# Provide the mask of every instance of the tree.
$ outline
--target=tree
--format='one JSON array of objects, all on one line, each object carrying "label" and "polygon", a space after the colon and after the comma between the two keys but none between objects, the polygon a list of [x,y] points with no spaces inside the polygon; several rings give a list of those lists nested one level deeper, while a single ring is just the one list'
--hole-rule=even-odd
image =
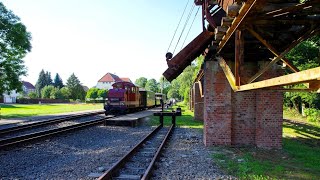
[{"label": "tree", "polygon": [[81,84],[79,79],[76,77],[74,73],[72,73],[72,74],[67,80],[66,87],[69,89],[70,93],[70,98],[74,100],[78,99],[83,100],[84,100],[85,96],[85,92]]},{"label": "tree", "polygon": [[0,2],[0,96],[6,91],[16,90],[21,92],[22,88],[22,84],[18,78],[22,75],[26,75],[26,68],[23,63],[23,59],[27,53],[31,51],[31,44],[30,42],[31,38],[31,34],[27,31],[25,26],[16,15],[14,15],[12,11],[6,9],[2,2]]},{"label": "tree", "polygon": [[45,81],[47,86],[50,85],[54,84],[52,82],[51,73],[47,71],[46,70],[45,77]]},{"label": "tree", "polygon": [[54,87],[61,88],[64,86],[63,83],[62,79],[61,78],[57,72],[56,75],[54,79],[54,84],[53,82]]},{"label": "tree", "polygon": [[48,86],[46,86],[41,89],[41,98],[50,98],[54,99],[55,97],[52,98],[52,94],[53,96],[54,94],[53,90],[54,92],[55,90],[54,86],[50,85]]},{"label": "tree", "polygon": [[104,89],[99,89],[97,94],[99,98],[101,98],[106,99],[107,97],[107,95],[108,91]]},{"label": "tree", "polygon": [[158,92],[158,84],[156,80],[155,79],[152,79],[148,80],[145,86],[145,89],[150,91],[157,92]]},{"label": "tree", "polygon": [[38,97],[41,97],[41,89],[46,86],[47,86],[46,80],[46,76],[44,70],[42,69],[40,73],[39,72],[39,76],[36,84],[36,90]]},{"label": "tree", "polygon": [[145,88],[147,82],[147,78],[143,77],[139,77],[141,78],[138,78],[135,82],[136,85],[142,88]]},{"label": "tree", "polygon": [[96,88],[90,88],[87,93],[86,95],[86,99],[96,99],[98,96],[98,90],[100,89]]},{"label": "tree", "polygon": [[32,99],[37,98],[37,93],[35,92],[29,92],[28,97]]},{"label": "tree", "polygon": [[59,90],[61,94],[61,99],[69,99],[71,95],[70,90],[66,87],[64,87]]},{"label": "tree", "polygon": [[159,81],[158,88],[159,90],[160,88],[160,93],[162,88],[162,93],[167,95],[167,94],[169,91],[171,87],[171,86],[170,82],[165,79],[164,76],[162,76]]}]

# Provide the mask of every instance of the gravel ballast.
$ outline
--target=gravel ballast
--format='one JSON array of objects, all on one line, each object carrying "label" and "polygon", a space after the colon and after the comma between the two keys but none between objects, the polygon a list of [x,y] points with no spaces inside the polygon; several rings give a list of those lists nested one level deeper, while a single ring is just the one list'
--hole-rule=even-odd
[{"label": "gravel ballast", "polygon": [[154,172],[152,179],[170,179],[174,180],[179,179],[183,180],[188,179],[207,179],[205,180],[214,179],[232,179],[232,177],[223,174],[214,163],[212,158],[210,149],[204,146],[203,141],[201,129],[176,128],[169,142],[164,150],[163,157],[161,157],[159,162],[157,162],[157,168]]},{"label": "gravel ballast", "polygon": [[[84,129],[71,133],[69,133],[48,139],[44,139],[37,143],[23,145],[6,150],[0,150],[0,161],[1,166],[0,171],[1,179],[95,179],[89,176],[105,171],[117,161],[130,149],[152,130],[155,127],[145,126],[144,125],[134,128],[129,127],[107,126],[97,126]],[[154,172],[152,179],[232,179],[218,170],[211,157],[211,151],[203,145],[202,138],[202,132],[198,129],[176,128],[168,144],[165,149],[164,154],[157,163],[157,168]]]},{"label": "gravel ballast", "polygon": [[97,126],[81,130],[76,132],[58,136],[50,139],[43,140],[35,144],[28,144],[23,146],[12,148],[6,151],[0,149],[0,161],[1,166],[0,171],[1,179],[90,179],[88,175],[91,173],[98,172],[102,169],[107,169],[118,160],[141,139],[151,131],[154,127],[143,126],[135,128],[126,127],[102,126]]}]

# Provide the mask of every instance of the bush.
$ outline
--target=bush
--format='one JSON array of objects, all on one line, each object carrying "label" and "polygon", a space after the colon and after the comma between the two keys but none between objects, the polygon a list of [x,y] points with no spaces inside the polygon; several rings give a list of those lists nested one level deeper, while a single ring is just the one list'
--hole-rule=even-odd
[{"label": "bush", "polygon": [[305,111],[304,111],[307,117],[307,120],[311,122],[315,122],[320,123],[320,110],[312,108],[306,108]]}]

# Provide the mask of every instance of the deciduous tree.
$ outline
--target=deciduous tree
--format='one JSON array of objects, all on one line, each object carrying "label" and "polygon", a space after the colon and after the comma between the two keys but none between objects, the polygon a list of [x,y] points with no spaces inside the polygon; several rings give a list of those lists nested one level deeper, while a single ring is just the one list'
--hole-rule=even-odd
[{"label": "deciduous tree", "polygon": [[157,92],[158,92],[158,84],[156,80],[155,79],[152,79],[148,80],[145,86],[145,89],[150,91]]},{"label": "deciduous tree", "polygon": [[142,88],[145,88],[147,81],[148,81],[147,78],[143,77],[139,77],[141,78],[138,78],[135,82],[136,85]]},{"label": "deciduous tree", "polygon": [[75,100],[77,99],[84,100],[85,96],[85,92],[81,84],[79,79],[76,77],[74,73],[72,73],[72,74],[67,80],[66,87],[69,89],[70,93],[70,98]]},{"label": "deciduous tree", "polygon": [[26,26],[20,21],[19,17],[15,15],[12,11],[6,9],[2,2],[0,2],[0,96],[4,92],[13,90],[22,91],[22,84],[19,78],[22,75],[26,75],[26,69],[23,63],[23,59],[27,53],[31,51],[31,44],[30,42],[31,38],[31,34],[26,30]]}]

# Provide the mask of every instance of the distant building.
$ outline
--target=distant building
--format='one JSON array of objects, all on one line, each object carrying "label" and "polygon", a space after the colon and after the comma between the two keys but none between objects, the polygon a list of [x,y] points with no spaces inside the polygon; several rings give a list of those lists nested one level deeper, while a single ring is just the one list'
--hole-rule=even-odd
[{"label": "distant building", "polygon": [[17,99],[19,96],[23,96],[27,97],[30,92],[35,92],[35,88],[31,83],[26,81],[22,81],[22,92],[18,92],[15,90],[10,91],[10,93],[6,92],[3,95],[3,103],[16,103]]},{"label": "distant building", "polygon": [[10,93],[6,92],[3,94],[3,103],[16,103],[17,98],[20,94],[17,92],[15,91],[17,90],[12,90]]},{"label": "distant building", "polygon": [[82,85],[83,88],[86,93],[89,89],[87,86]]},{"label": "distant building", "polygon": [[121,81],[132,82],[129,78],[120,78],[116,75],[111,73],[108,73],[104,75],[98,82],[96,86],[96,88],[103,89],[108,89],[106,90],[112,89],[112,85],[113,83]]},{"label": "distant building", "polygon": [[35,92],[35,89],[36,91],[34,84],[33,86],[30,82],[24,81],[22,81],[23,85],[22,87],[24,96],[29,96],[27,95],[31,92]]}]

